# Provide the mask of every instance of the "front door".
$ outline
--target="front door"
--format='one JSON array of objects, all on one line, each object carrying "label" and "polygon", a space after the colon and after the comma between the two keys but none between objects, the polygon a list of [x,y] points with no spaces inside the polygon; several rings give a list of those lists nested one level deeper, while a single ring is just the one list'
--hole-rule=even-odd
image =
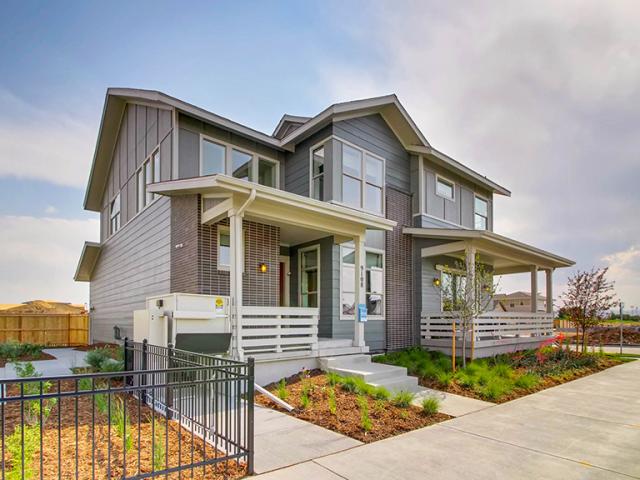
[{"label": "front door", "polygon": [[319,303],[319,286],[320,250],[318,245],[311,247],[307,247],[299,252],[300,276],[299,282],[300,302],[300,307],[318,307]]},{"label": "front door", "polygon": [[279,306],[284,307],[290,306],[290,300],[289,296],[290,288],[289,280],[290,276],[290,256],[280,256],[279,261]]}]

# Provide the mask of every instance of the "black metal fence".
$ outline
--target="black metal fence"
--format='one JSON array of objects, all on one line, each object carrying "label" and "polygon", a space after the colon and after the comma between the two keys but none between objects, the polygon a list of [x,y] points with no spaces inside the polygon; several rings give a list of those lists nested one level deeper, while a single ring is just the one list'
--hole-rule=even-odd
[{"label": "black metal fence", "polygon": [[1,479],[70,479],[215,478],[235,478],[253,473],[253,425],[254,361],[243,362],[124,340],[124,372],[86,373],[56,377],[26,377],[36,372],[25,372],[25,378],[0,380]]}]

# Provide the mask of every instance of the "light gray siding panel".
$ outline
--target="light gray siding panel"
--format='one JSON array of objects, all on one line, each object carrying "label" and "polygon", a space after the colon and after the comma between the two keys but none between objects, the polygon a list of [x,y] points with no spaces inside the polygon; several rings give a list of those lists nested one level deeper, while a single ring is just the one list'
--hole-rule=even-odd
[{"label": "light gray siding panel", "polygon": [[150,155],[159,143],[158,134],[158,109],[156,108],[147,107],[146,126],[146,153],[145,157]]},{"label": "light gray siding panel", "polygon": [[411,189],[410,178],[410,164],[409,155],[382,117],[377,114],[368,116],[335,122],[333,126],[333,134],[345,140],[384,158],[385,158],[386,184],[409,194]]},{"label": "light gray siding panel", "polygon": [[310,175],[310,148],[331,136],[331,126],[327,126],[316,133],[296,146],[295,152],[287,153],[285,164],[285,182],[283,188],[287,191],[300,195],[306,196],[310,195],[309,187]]},{"label": "light gray siding panel", "polygon": [[136,193],[137,195],[136,184],[136,180],[133,176],[126,185],[128,201],[127,199],[126,209],[122,210],[126,212],[126,221],[130,220],[136,215],[137,200]]},{"label": "light gray siding panel", "polygon": [[172,167],[171,163],[172,151],[172,135],[166,135],[162,141],[160,145],[160,159],[161,163],[160,172],[160,177],[161,181],[166,181],[171,180],[171,173]]},{"label": "light gray siding panel", "polygon": [[444,219],[450,222],[458,224],[460,223],[460,208],[461,204],[460,191],[460,185],[456,183],[454,197],[455,201],[444,199]]},{"label": "light gray siding panel", "polygon": [[146,107],[138,105],[136,105],[136,166],[139,167],[143,162],[146,157]]},{"label": "light gray siding panel", "polygon": [[128,176],[130,177],[134,172],[136,168],[136,112],[135,107],[129,106],[126,110],[126,115],[125,115],[127,124],[126,128],[127,134],[127,146],[128,168]]},{"label": "light gray siding panel", "polygon": [[460,205],[461,219],[460,224],[467,228],[474,228],[474,220],[473,216],[474,210],[474,195],[473,191],[465,187],[460,187]]},{"label": "light gray siding panel", "polygon": [[162,139],[171,132],[172,112],[169,110],[161,109],[159,110],[158,127],[158,134],[160,139]]},{"label": "light gray siding panel", "polygon": [[123,328],[123,335],[133,336],[133,310],[144,308],[145,299],[149,296],[169,292],[170,284],[170,202],[168,198],[160,198],[150,206],[102,246],[101,252],[94,271],[90,287],[91,323],[91,339],[108,341],[113,339],[113,326],[117,325]]},{"label": "light gray siding panel", "polygon": [[436,176],[434,172],[430,171],[426,171],[425,176],[425,182],[427,190],[426,193],[426,205],[425,212],[430,215],[444,219],[444,203],[446,200],[436,194]]},{"label": "light gray siding panel", "polygon": [[179,178],[191,178],[199,175],[199,136],[198,134],[184,128],[180,128],[179,133]]}]

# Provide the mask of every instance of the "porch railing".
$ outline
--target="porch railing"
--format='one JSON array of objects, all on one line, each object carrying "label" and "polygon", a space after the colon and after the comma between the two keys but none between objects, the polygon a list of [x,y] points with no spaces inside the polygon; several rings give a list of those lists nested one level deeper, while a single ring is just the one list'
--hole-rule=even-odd
[{"label": "porch railing", "polygon": [[[473,340],[475,349],[481,348],[532,342],[539,340],[541,342],[553,335],[553,315],[545,313],[507,312],[488,312],[474,319],[471,326],[472,334],[468,339]],[[456,340],[460,341],[462,337],[462,331],[460,317],[454,312],[423,312],[421,319],[421,345],[426,346],[452,347],[453,327],[454,321],[456,328]]]},{"label": "porch railing", "polygon": [[0,380],[0,444],[1,478],[79,479],[112,478],[133,479],[187,476],[191,478],[238,477],[253,471],[253,362],[240,362],[163,347],[124,341],[124,371],[45,377],[34,376]]},{"label": "porch railing", "polygon": [[284,307],[242,306],[241,311],[241,317],[240,344],[245,356],[251,356],[257,359],[273,357],[281,358],[305,356],[313,356],[317,353],[318,345],[318,330],[319,308]]}]

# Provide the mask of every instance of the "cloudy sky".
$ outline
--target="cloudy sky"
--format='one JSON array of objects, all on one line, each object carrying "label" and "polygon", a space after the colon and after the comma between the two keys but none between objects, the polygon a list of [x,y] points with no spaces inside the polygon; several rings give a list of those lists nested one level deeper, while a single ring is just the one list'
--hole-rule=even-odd
[{"label": "cloudy sky", "polygon": [[[629,305],[640,305],[640,27],[640,5],[634,1],[570,1],[360,2],[356,1],[280,2],[40,2],[3,0],[0,18],[0,303],[46,298],[83,302],[88,300],[87,284],[74,284],[72,277],[83,241],[98,239],[98,216],[81,209],[106,87],[115,86],[157,89],[269,133],[284,112],[311,116],[333,102],[395,92],[432,144],[513,191],[512,197],[496,199],[495,231],[576,260],[577,267],[608,266],[620,297]],[[502,289],[529,289],[526,275],[502,279]],[[560,291],[570,270],[556,274],[556,291]]]}]

